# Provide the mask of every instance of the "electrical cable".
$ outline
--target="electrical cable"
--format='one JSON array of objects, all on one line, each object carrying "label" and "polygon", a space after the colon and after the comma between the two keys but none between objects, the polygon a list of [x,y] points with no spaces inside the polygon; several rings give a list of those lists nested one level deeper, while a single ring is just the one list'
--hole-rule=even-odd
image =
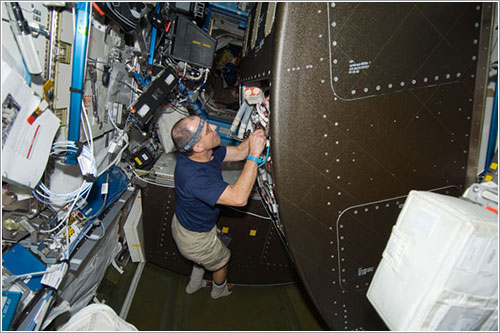
[{"label": "electrical cable", "polygon": [[269,220],[273,219],[269,216],[265,217],[254,213],[241,210],[235,208],[231,206],[226,206],[233,210],[238,211],[238,212],[248,214],[248,215],[263,219]]},{"label": "electrical cable", "polygon": [[174,185],[170,185],[162,184],[151,181],[149,181],[143,178],[136,173],[134,169],[132,169],[132,171],[137,178],[146,183],[148,183],[154,185],[165,187],[171,188],[175,188],[175,186]]}]

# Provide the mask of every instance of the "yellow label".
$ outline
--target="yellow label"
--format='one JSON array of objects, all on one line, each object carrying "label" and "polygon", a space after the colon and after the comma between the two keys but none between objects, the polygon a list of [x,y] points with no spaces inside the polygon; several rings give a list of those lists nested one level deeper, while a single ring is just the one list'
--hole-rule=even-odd
[{"label": "yellow label", "polygon": [[141,247],[141,245],[139,244],[133,244],[130,246],[135,247]]},{"label": "yellow label", "polygon": [[496,170],[498,166],[498,164],[494,162],[493,161],[490,165],[490,168],[494,170]]},{"label": "yellow label", "polygon": [[493,177],[490,175],[486,175],[484,179],[485,182],[487,182],[491,181]]},{"label": "yellow label", "polygon": [[198,41],[194,41],[193,39],[192,43],[195,44],[200,45],[202,44]]},{"label": "yellow label", "polygon": [[228,234],[229,228],[227,227],[223,227],[222,229],[222,233],[226,234],[227,232]]},{"label": "yellow label", "polygon": [[211,45],[203,43],[203,46],[209,48],[211,48]]},{"label": "yellow label", "polygon": [[138,165],[142,165],[143,164],[139,158],[137,156],[134,160],[136,161]]},{"label": "yellow label", "polygon": [[[69,236],[71,237],[73,235],[74,231],[71,227],[69,229],[68,227]],[[61,235],[64,237],[66,237],[66,232],[65,232]]]},{"label": "yellow label", "polygon": [[250,234],[248,235],[252,236],[256,236],[256,230],[252,230],[254,229],[250,230]]}]

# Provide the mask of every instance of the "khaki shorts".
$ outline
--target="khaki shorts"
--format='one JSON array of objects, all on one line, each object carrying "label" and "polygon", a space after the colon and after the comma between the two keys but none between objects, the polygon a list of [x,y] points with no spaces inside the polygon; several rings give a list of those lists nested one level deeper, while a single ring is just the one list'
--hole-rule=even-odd
[{"label": "khaki shorts", "polygon": [[174,239],[181,254],[188,259],[204,267],[210,271],[217,271],[226,265],[229,261],[231,254],[230,250],[227,248],[217,236],[217,230],[215,225],[209,232],[196,232],[188,230],[181,225],[174,214],[172,221],[172,234]]}]

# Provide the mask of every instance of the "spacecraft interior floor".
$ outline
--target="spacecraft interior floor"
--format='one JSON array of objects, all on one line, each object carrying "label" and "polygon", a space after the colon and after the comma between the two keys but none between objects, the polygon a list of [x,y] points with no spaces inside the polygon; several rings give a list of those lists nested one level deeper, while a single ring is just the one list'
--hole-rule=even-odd
[{"label": "spacecraft interior floor", "polygon": [[[137,327],[141,331],[162,331],[166,330],[179,331],[288,331],[292,330],[305,331],[316,331],[327,330],[302,286],[298,284],[259,287],[251,286],[237,286],[232,294],[228,297],[216,300],[210,299],[209,288],[203,289],[192,295],[187,295],[184,290],[188,281],[188,277],[177,274],[150,263],[146,263],[143,270],[128,312],[126,320]],[[126,266],[122,275],[110,266],[97,292],[97,298],[110,306],[120,315],[121,310],[138,264],[129,262]]]}]

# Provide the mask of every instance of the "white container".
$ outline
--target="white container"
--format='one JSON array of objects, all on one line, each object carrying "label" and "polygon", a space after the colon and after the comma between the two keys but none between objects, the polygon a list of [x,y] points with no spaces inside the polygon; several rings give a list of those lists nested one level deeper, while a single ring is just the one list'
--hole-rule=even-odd
[{"label": "white container", "polygon": [[461,199],[429,192],[411,191],[400,214],[373,278],[367,293],[367,297],[386,324],[392,330],[408,330],[412,331],[433,330],[488,330],[498,324],[498,228],[497,215],[476,204]]}]

